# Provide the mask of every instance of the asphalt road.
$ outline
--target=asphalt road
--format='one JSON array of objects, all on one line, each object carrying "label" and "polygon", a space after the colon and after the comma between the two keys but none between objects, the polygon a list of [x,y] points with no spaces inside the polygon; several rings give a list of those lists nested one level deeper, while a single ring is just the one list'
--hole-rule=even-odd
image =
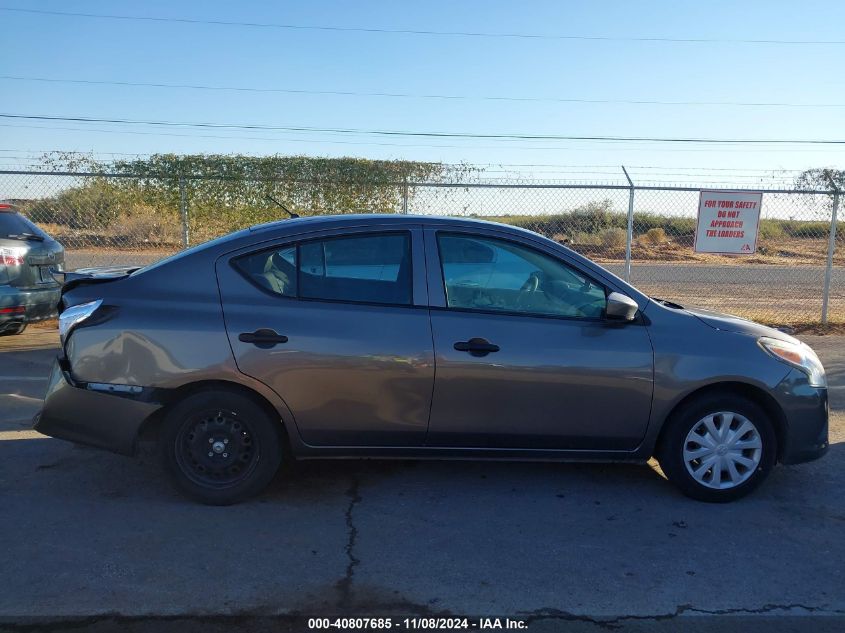
[{"label": "asphalt road", "polygon": [[708,505],[683,498],[650,466],[398,461],[307,462],[287,468],[260,499],[229,508],[204,507],[186,500],[172,490],[151,451],[130,459],[40,436],[29,430],[29,418],[38,408],[55,345],[55,333],[35,330],[16,339],[0,337],[0,522],[4,554],[0,574],[0,630],[29,631],[36,622],[46,622],[51,630],[92,629],[211,631],[237,624],[244,630],[285,630],[279,614],[446,614],[507,615],[529,618],[531,631],[555,630],[563,623],[573,630],[673,631],[710,630],[716,625],[707,614],[729,614],[717,624],[722,631],[843,630],[845,622],[845,338],[807,337],[828,367],[833,411],[830,452],[822,461],[778,469],[755,495],[734,504]]}]

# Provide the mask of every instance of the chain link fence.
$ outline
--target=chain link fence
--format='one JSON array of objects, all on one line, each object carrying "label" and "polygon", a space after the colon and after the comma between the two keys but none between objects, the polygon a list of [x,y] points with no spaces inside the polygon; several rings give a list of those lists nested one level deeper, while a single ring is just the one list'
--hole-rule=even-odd
[{"label": "chain link fence", "polygon": [[731,256],[696,253],[693,248],[699,196],[699,188],[503,183],[440,183],[261,180],[195,177],[109,175],[90,173],[0,171],[0,200],[14,204],[66,247],[66,268],[149,263],[181,249],[250,225],[286,217],[274,200],[281,201],[300,215],[348,213],[401,213],[473,217],[525,227],[567,245],[629,280],[648,294],[681,303],[723,311],[779,325],[845,320],[845,223],[833,221],[838,194],[831,191],[763,190],[759,236],[755,254]]}]

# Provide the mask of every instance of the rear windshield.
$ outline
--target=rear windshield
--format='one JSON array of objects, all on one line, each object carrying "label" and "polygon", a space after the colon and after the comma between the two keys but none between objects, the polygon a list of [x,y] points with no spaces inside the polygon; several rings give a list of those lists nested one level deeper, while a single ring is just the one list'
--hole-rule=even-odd
[{"label": "rear windshield", "polygon": [[26,218],[15,212],[0,212],[0,238],[7,238],[10,236],[24,234],[34,234],[43,237],[47,235]]}]

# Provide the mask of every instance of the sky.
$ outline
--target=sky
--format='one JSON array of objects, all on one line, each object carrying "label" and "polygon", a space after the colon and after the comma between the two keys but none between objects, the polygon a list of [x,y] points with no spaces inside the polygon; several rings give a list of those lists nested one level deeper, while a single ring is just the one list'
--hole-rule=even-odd
[{"label": "sky", "polygon": [[[350,133],[231,129],[0,118],[0,169],[30,165],[43,150],[87,151],[104,158],[166,152],[185,153],[299,154],[469,163],[486,166],[488,177],[588,182],[620,182],[623,163],[639,183],[754,183],[776,171],[828,166],[845,168],[845,145],[667,143],[377,135],[373,131],[507,135],[586,136],[734,139],[845,140],[845,35],[845,3],[838,1],[653,2],[593,1],[332,2],[184,1],[0,0],[2,114],[354,130]],[[277,25],[262,26],[70,16],[3,10],[11,9]],[[244,90],[118,85],[96,82],[187,85]],[[400,30],[499,34],[490,36],[382,32]],[[698,39],[707,41],[645,41],[636,38]],[[376,31],[286,28],[279,25]],[[412,96],[375,96],[360,93],[386,93]],[[539,35],[548,37],[508,37],[501,34]],[[765,44],[736,40],[778,40]]]}]

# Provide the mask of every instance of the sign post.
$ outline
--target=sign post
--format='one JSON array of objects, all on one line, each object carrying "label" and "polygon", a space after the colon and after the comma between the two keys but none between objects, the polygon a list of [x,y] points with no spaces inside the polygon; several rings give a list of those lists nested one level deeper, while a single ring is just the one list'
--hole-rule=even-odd
[{"label": "sign post", "polygon": [[753,254],[756,250],[762,193],[715,190],[701,190],[694,250],[701,253],[730,254]]}]

